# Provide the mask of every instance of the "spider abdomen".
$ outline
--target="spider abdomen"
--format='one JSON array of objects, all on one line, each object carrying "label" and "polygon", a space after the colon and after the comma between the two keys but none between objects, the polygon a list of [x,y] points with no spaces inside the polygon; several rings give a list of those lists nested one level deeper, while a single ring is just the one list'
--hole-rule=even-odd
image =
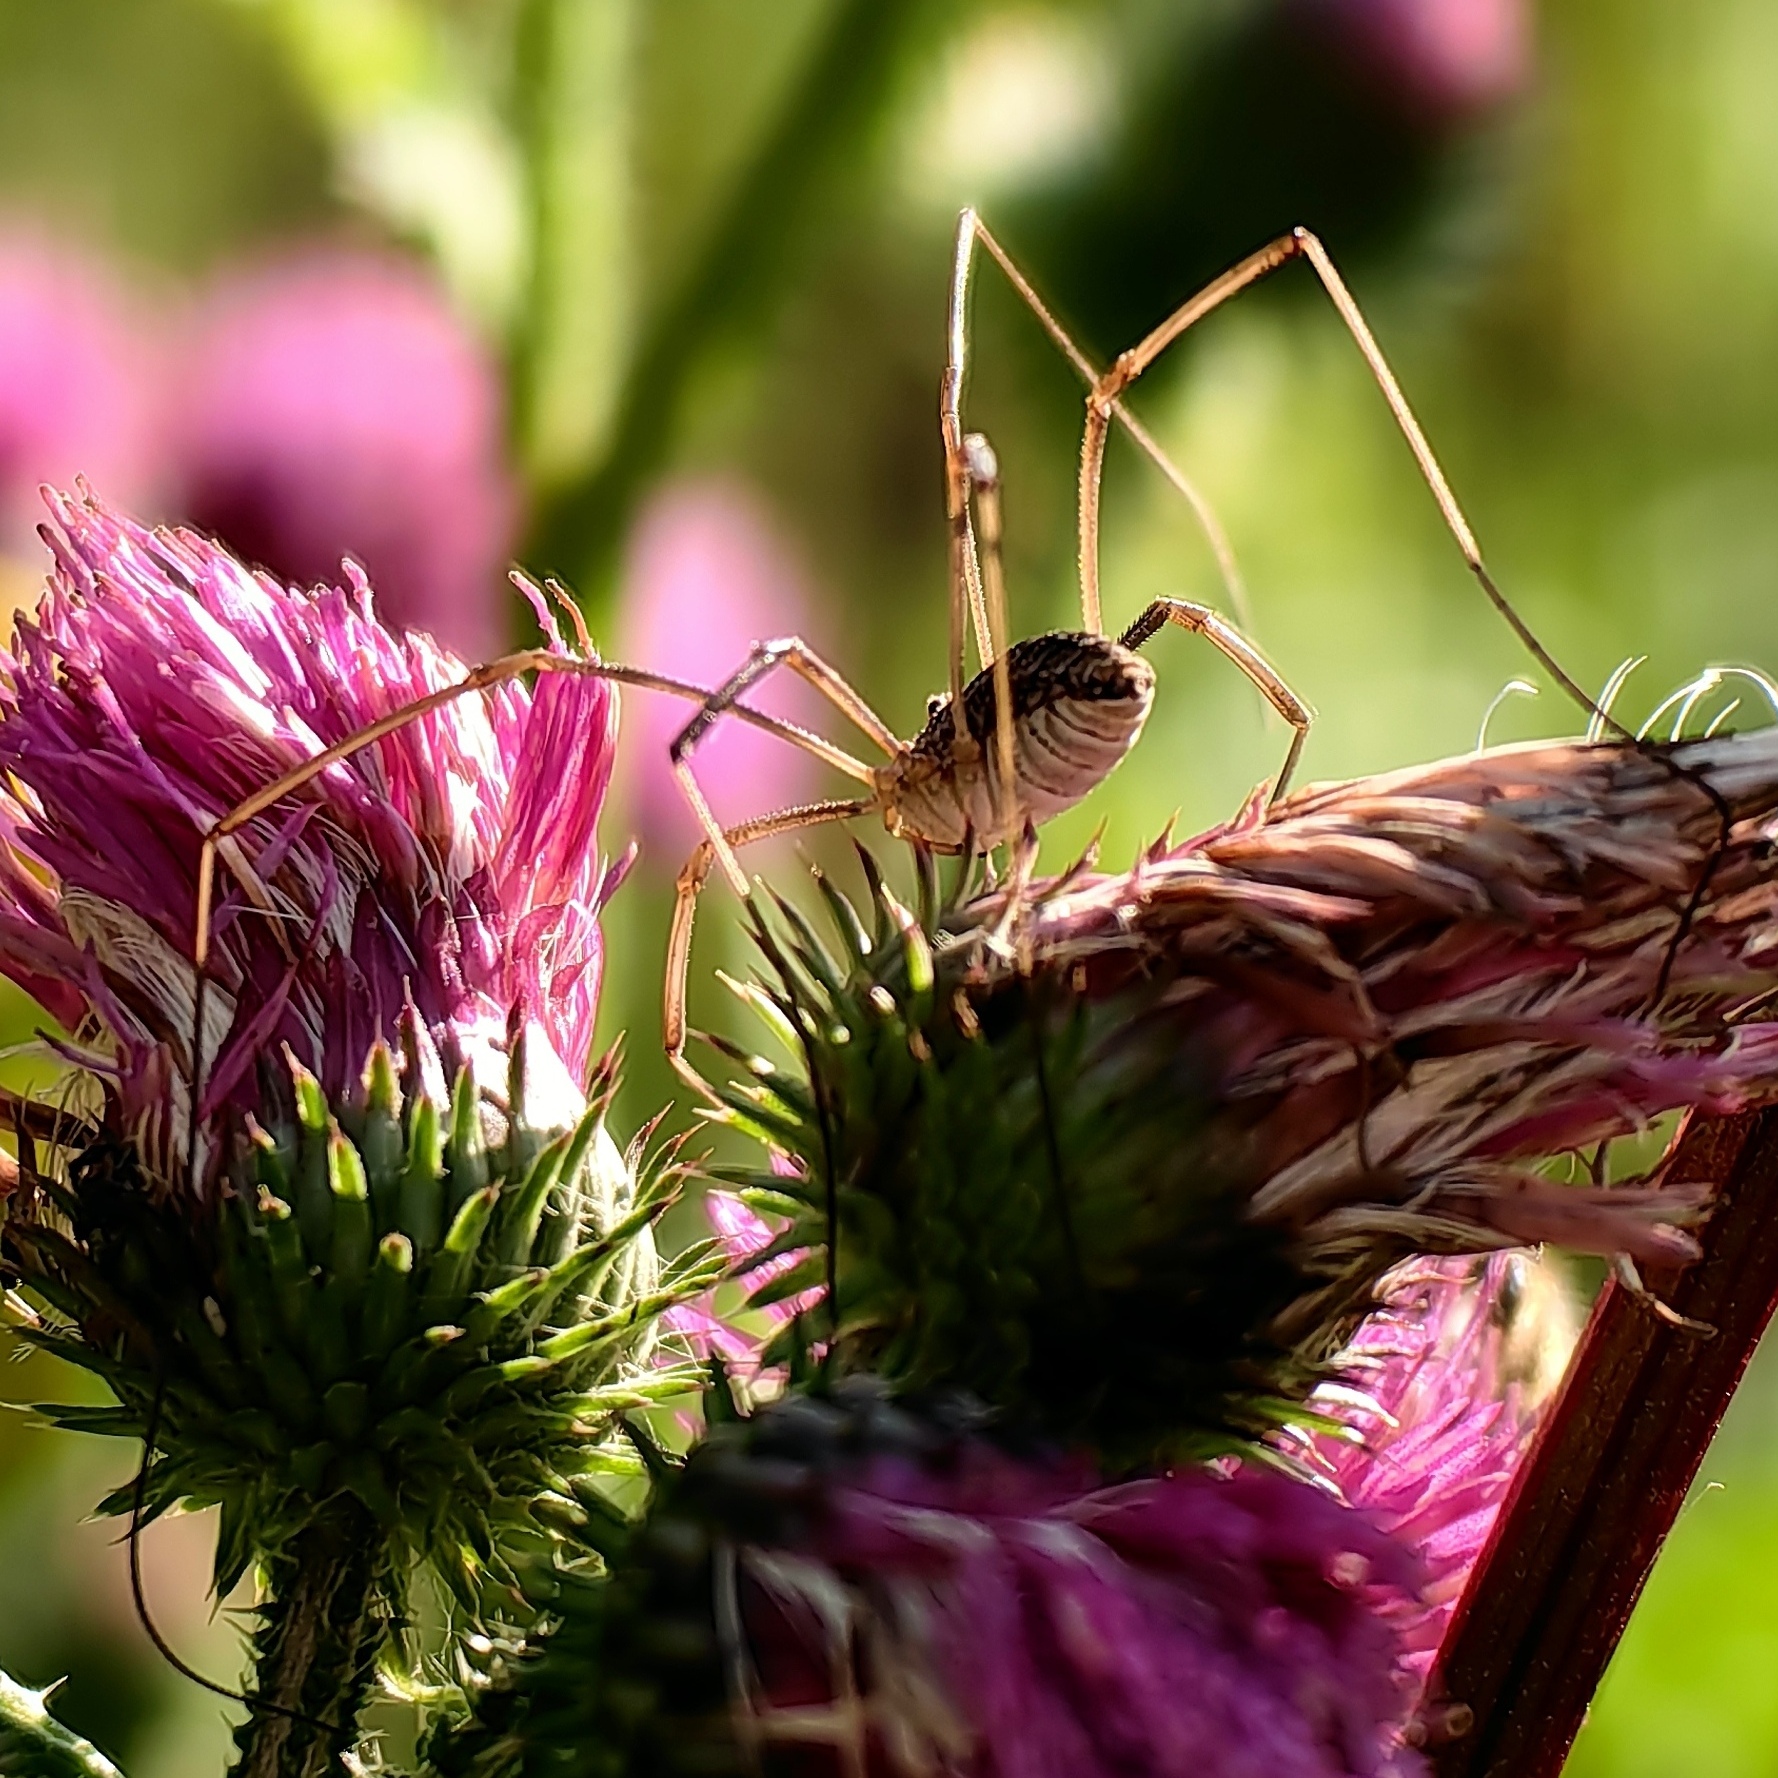
[{"label": "spider abdomen", "polygon": [[967,830],[983,848],[1015,837],[1003,830],[1009,822],[1041,824],[1076,804],[1108,775],[1139,738],[1152,704],[1155,678],[1147,659],[1109,638],[1088,633],[1051,632],[1016,642],[1006,654],[1012,693],[1014,796],[1002,797],[995,731],[995,695],[992,671],[979,674],[965,688],[963,702],[970,748],[961,747],[950,698],[933,699],[927,724],[902,756],[879,775],[885,819],[892,832],[948,852],[961,848]]}]

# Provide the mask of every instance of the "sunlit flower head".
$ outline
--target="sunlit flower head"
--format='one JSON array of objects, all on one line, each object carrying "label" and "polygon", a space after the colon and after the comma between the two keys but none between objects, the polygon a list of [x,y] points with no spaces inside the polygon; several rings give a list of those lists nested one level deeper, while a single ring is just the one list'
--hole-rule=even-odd
[{"label": "sunlit flower head", "polygon": [[[891,1724],[913,1743],[924,1731],[934,1757],[972,1747],[987,1770],[1019,1773],[1040,1762],[1081,1777],[1132,1771],[1224,1778],[1265,1771],[1305,1778],[1370,1778],[1419,1769],[1390,1739],[1404,1702],[1391,1674],[1392,1639],[1376,1602],[1410,1589],[1413,1567],[1366,1518],[1282,1477],[1246,1470],[1227,1476],[1193,1469],[1104,1489],[1043,1465],[1018,1465],[983,1446],[937,1474],[888,1457],[837,1479],[821,1503],[806,1569],[764,1560],[747,1566],[754,1662],[765,1680],[750,1725],[768,1747],[833,1670],[843,1640],[881,1647],[883,1704],[925,1699],[934,1709]],[[843,1611],[824,1625],[814,1603],[832,1591]]]},{"label": "sunlit flower head", "polygon": [[984,1433],[980,1411],[963,1401],[895,1402],[863,1376],[718,1425],[662,1489],[628,1548],[612,1554],[612,1584],[589,1619],[571,1615],[521,1684],[521,1734],[575,1771],[594,1749],[617,1770],[645,1770],[671,1759],[688,1770],[793,1769],[812,1778],[950,1773],[992,1778],[1115,1778],[1408,1778],[1424,1768],[1398,1738],[1413,1694],[1385,1608],[1417,1585],[1416,1563],[1366,1515],[1310,1484],[1254,1467],[1192,1468],[1108,1486],[1090,1467],[1035,1448],[1012,1452]]},{"label": "sunlit flower head", "polygon": [[[201,838],[237,802],[368,721],[461,676],[462,663],[421,634],[394,635],[377,621],[368,583],[348,564],[343,585],[295,592],[192,532],[145,529],[87,497],[51,497],[53,565],[36,617],[20,621],[6,660],[0,759],[11,791],[0,809],[0,966],[78,1035],[151,1171],[175,1175],[190,1122],[193,920]],[[512,1030],[528,1032],[528,1064],[555,1080],[566,1105],[587,1065],[602,962],[598,909],[613,880],[596,851],[596,827],[616,741],[617,701],[601,680],[548,674],[534,692],[518,684],[457,701],[324,773],[240,832],[224,853],[206,985],[202,1125],[222,1112],[261,1109],[290,1087],[285,1050],[335,1095],[354,1089],[375,1040],[395,1041],[404,1023],[431,1048],[444,1085],[463,1061],[494,1086]]]},{"label": "sunlit flower head", "polygon": [[380,616],[392,626],[421,628],[455,651],[476,659],[501,652],[509,611],[503,574],[513,539],[515,495],[502,460],[502,398],[490,359],[420,268],[381,254],[315,249],[227,278],[215,289],[194,323],[171,432],[182,517],[216,534],[242,557],[297,585],[332,582],[345,555],[362,563],[378,590]]},{"label": "sunlit flower head", "polygon": [[1301,1446],[1311,1465],[1421,1560],[1425,1579],[1417,1595],[1392,1603],[1391,1614],[1402,1635],[1405,1663],[1418,1674],[1429,1665],[1470,1572],[1479,1557],[1576,1334],[1575,1314],[1559,1284],[1531,1254],[1510,1251],[1484,1259],[1425,1259],[1408,1262],[1387,1280],[1378,1309],[1367,1319],[1339,1361],[1342,1380],[1311,1395],[1310,1407],[1344,1425],[1344,1435],[1321,1430]]}]

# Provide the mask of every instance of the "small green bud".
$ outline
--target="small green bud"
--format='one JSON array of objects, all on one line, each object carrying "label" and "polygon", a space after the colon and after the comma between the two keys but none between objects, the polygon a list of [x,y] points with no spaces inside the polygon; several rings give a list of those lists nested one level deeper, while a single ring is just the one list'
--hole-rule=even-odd
[{"label": "small green bud", "polygon": [[364,1073],[365,1108],[358,1147],[367,1175],[377,1226],[387,1226],[396,1220],[406,1146],[402,1129],[402,1100],[391,1050],[380,1039],[373,1047]]},{"label": "small green bud", "polygon": [[310,1271],[302,1233],[288,1203],[262,1190],[257,1208],[265,1237],[278,1320],[286,1340],[300,1343],[304,1338],[306,1314],[312,1293]]},{"label": "small green bud", "polygon": [[412,1298],[411,1277],[414,1261],[413,1246],[405,1235],[391,1232],[379,1244],[364,1303],[362,1343],[366,1356],[377,1360],[386,1356],[399,1342],[407,1321]]},{"label": "small green bud", "polygon": [[423,1259],[436,1248],[444,1228],[445,1190],[438,1107],[429,1097],[421,1097],[414,1107],[397,1212],[397,1224],[411,1242],[416,1255]]},{"label": "small green bud", "polygon": [[296,1162],[296,1210],[304,1244],[311,1262],[320,1263],[328,1257],[334,1213],[328,1166],[328,1138],[332,1121],[317,1079],[292,1059],[291,1066],[296,1095],[299,1127]]},{"label": "small green bud", "polygon": [[474,1261],[500,1195],[498,1186],[488,1186],[467,1200],[457,1211],[443,1245],[431,1262],[424,1301],[427,1317],[441,1320],[453,1311],[469,1287]]},{"label": "small green bud", "polygon": [[450,1181],[448,1208],[452,1215],[465,1203],[488,1186],[489,1168],[484,1145],[476,1089],[467,1067],[459,1073],[453,1089],[450,1128],[446,1148],[446,1165]]},{"label": "small green bud", "polygon": [[522,1266],[529,1257],[538,1232],[549,1195],[561,1174],[571,1138],[562,1137],[538,1154],[518,1191],[510,1195],[504,1203],[498,1247],[498,1261],[505,1266]]},{"label": "small green bud", "polygon": [[372,1255],[373,1229],[365,1168],[357,1150],[336,1124],[331,1128],[327,1148],[329,1185],[334,1207],[329,1267],[335,1277],[352,1283],[361,1282],[369,1270]]}]

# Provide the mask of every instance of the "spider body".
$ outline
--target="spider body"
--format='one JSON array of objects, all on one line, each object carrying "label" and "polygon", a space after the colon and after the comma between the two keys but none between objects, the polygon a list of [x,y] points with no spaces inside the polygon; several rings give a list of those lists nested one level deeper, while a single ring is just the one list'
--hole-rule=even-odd
[{"label": "spider body", "polygon": [[[1467,521],[1361,314],[1319,241],[1304,229],[1293,230],[1229,269],[1101,372],[1079,349],[973,210],[960,218],[949,303],[949,351],[939,399],[950,546],[949,690],[929,702],[925,725],[903,741],[839,672],[797,636],[759,642],[729,679],[714,690],[599,658],[581,624],[579,654],[536,648],[490,662],[315,755],[214,822],[203,843],[193,957],[201,988],[208,952],[215,871],[231,835],[315,775],[446,702],[533,671],[585,673],[687,699],[700,707],[671,745],[671,769],[705,837],[679,874],[664,980],[662,1033],[672,1065],[701,1093],[712,1092],[684,1057],[690,941],[697,900],[714,866],[743,899],[752,893],[737,851],[776,835],[861,817],[881,817],[890,833],[940,853],[1012,845],[1028,870],[1027,833],[1079,802],[1106,778],[1139,739],[1153,703],[1155,671],[1138,650],[1169,623],[1205,639],[1246,675],[1292,730],[1291,744],[1271,790],[1275,801],[1291,780],[1313,713],[1241,631],[1208,605],[1159,597],[1118,638],[1105,631],[1099,585],[1100,478],[1113,423],[1122,427],[1193,507],[1215,553],[1234,610],[1244,597],[1227,539],[1204,498],[1125,405],[1126,390],[1178,337],[1235,294],[1299,257],[1310,265],[1371,372],[1465,560],[1487,595],[1546,670],[1590,711],[1592,701],[1565,675],[1491,582]],[[966,307],[971,264],[979,243],[1088,387],[1078,486],[1081,628],[1009,642],[1002,570],[999,471],[987,439],[964,430],[961,407],[967,356]],[[726,718],[744,721],[808,752],[858,786],[854,795],[761,814],[725,828],[710,807],[692,769],[692,755],[715,724]],[[781,668],[805,680],[879,749],[881,763],[870,763],[817,733],[771,716],[744,701],[751,688]],[[966,681],[970,639],[982,671]]]},{"label": "spider body", "polygon": [[930,699],[926,725],[902,751],[873,774],[889,834],[923,844],[936,852],[955,855],[970,843],[987,848],[1016,840],[1025,821],[1038,826],[1077,804],[1105,779],[1137,742],[1152,707],[1156,678],[1151,663],[1118,640],[1083,632],[1051,632],[1017,641],[1006,652],[1010,694],[1013,776],[1010,797],[1001,781],[1000,757],[995,745],[996,697],[994,672],[986,669],[969,682],[963,695],[965,737],[959,735],[954,706],[948,694]]}]

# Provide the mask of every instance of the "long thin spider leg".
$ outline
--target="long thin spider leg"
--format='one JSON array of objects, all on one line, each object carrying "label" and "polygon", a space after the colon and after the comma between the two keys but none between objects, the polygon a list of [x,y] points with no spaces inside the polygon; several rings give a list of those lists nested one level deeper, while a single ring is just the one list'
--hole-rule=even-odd
[{"label": "long thin spider leg", "polygon": [[[1008,616],[1001,551],[1002,532],[999,471],[996,456],[984,434],[969,434],[965,441],[971,487],[977,509],[995,701],[995,758],[998,792],[1000,829],[1010,846],[1024,830],[1025,818],[1015,760],[1014,715],[1008,649]],[[965,730],[961,706],[953,706],[956,733]]]},{"label": "long thin spider leg", "polygon": [[[1082,606],[1099,611],[1097,547],[1099,489],[1109,417],[1122,390],[1187,329],[1230,298],[1299,256],[1308,261],[1371,373],[1468,568],[1493,607],[1551,679],[1601,730],[1638,747],[1640,739],[1595,700],[1559,663],[1495,583],[1484,562],[1478,542],[1423,431],[1358,306],[1319,239],[1301,226],[1257,251],[1205,287],[1114,363],[1089,393],[1080,472]],[[1704,773],[1661,755],[1671,773],[1691,784],[1710,804],[1719,826],[1719,842],[1706,859],[1676,924],[1651,999],[1656,1002],[1665,993],[1675,962],[1725,850],[1734,821],[1726,799]]]},{"label": "long thin spider leg", "polygon": [[[945,466],[950,565],[950,614],[948,678],[953,710],[960,712],[967,673],[966,610],[973,623],[978,657],[985,668],[992,659],[992,636],[984,599],[977,542],[972,525],[968,452],[960,414],[968,364],[968,289],[973,256],[972,210],[961,217],[954,255],[947,324],[947,363],[941,384],[940,417]],[[974,741],[959,722],[957,737],[962,757],[969,758]]]},{"label": "long thin spider leg", "polygon": [[[225,841],[265,811],[335,765],[465,695],[490,688],[534,670],[595,677],[672,695],[703,705],[712,697],[711,688],[618,663],[568,656],[538,649],[519,652],[478,667],[453,684],[403,705],[341,741],[325,747],[235,806],[207,830],[200,850],[196,926],[193,951],[195,967],[201,972],[208,959],[216,861],[229,858]],[[873,783],[871,768],[853,755],[799,725],[736,702],[729,711],[734,717],[804,750],[858,782]],[[252,880],[245,885],[253,894],[258,884]],[[244,860],[235,874],[246,871]]]},{"label": "long thin spider leg", "polygon": [[[1254,626],[1246,588],[1230,539],[1210,501],[1120,400],[1111,399],[1108,410],[1190,506],[1214,556],[1237,622],[1247,630]],[[1051,340],[1091,391],[1099,387],[1101,373],[1065,330],[1008,253],[973,210],[965,210],[960,228],[960,256],[964,240],[979,240]],[[1084,627],[1102,632],[1102,620],[1095,616]],[[1096,571],[1096,508],[1093,556]]]},{"label": "long thin spider leg", "polygon": [[1527,651],[1576,704],[1593,716],[1598,710],[1591,696],[1565,671],[1491,579],[1473,531],[1423,431],[1359,307],[1318,237],[1300,226],[1258,250],[1215,279],[1114,362],[1089,393],[1080,469],[1082,602],[1096,612],[1099,605],[1097,540],[1101,474],[1110,418],[1120,394],[1182,334],[1223,303],[1300,256],[1309,263],[1356,346],[1393,417],[1471,574]]},{"label": "long thin spider leg", "polygon": [[[685,1058],[687,989],[692,932],[698,900],[718,852],[711,838],[705,838],[692,853],[679,874],[663,985],[663,1034],[667,1057],[680,1077],[704,1098],[717,1103],[717,1094]],[[844,820],[870,812],[878,806],[874,798],[858,798],[795,806],[717,831],[731,856],[738,848],[783,833]]]},{"label": "long thin spider leg", "polygon": [[[217,860],[227,861],[255,900],[264,900],[263,891],[245,859],[230,856],[238,850],[232,836],[262,813],[333,766],[460,697],[494,687],[532,670],[591,676],[674,695],[706,706],[713,694],[709,688],[626,665],[533,648],[476,667],[458,681],[392,711],[350,736],[321,750],[234,807],[205,832],[199,853],[193,956],[194,972],[191,1107],[193,1125],[188,1144],[188,1168],[197,1165],[196,1121],[200,1113],[206,1068],[203,1036]],[[732,702],[727,713],[808,752],[856,781],[875,785],[872,769],[853,755],[796,724],[772,717],[741,702]]]},{"label": "long thin spider leg", "polygon": [[[893,759],[904,751],[901,741],[847,681],[800,638],[792,636],[755,643],[746,662],[718,689],[704,698],[701,708],[673,740],[669,752],[672,770],[736,894],[746,898],[748,884],[691,770],[688,760],[723,714],[734,708],[744,693],[778,668],[788,668],[825,697]],[[867,768],[859,775],[874,788],[875,780]]]},{"label": "long thin spider leg", "polygon": [[1126,648],[1139,648],[1169,622],[1205,638],[1242,671],[1293,728],[1292,741],[1268,801],[1268,806],[1283,796],[1293,776],[1315,713],[1290,687],[1253,644],[1217,613],[1206,606],[1173,598],[1156,599],[1119,639]]}]

